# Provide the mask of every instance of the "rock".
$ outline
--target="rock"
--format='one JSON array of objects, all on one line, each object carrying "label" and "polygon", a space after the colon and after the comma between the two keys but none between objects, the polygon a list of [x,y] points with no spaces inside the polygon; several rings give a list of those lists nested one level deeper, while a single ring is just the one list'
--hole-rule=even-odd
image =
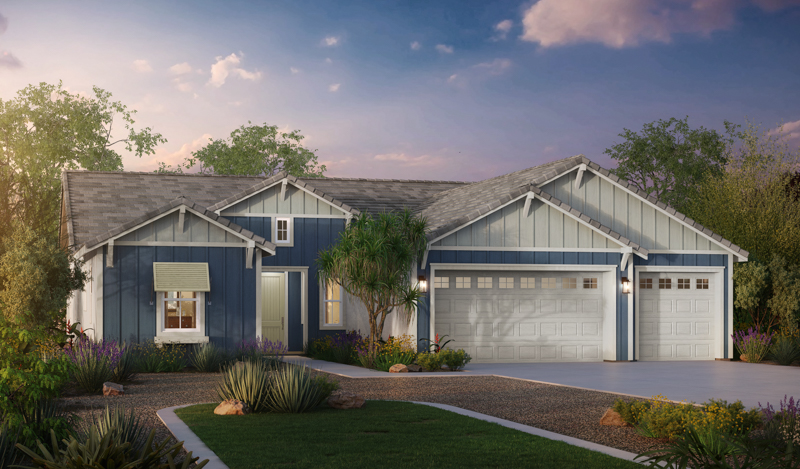
[{"label": "rock", "polygon": [[120,396],[124,395],[124,390],[122,385],[110,382],[105,382],[103,385],[103,396]]},{"label": "rock", "polygon": [[354,409],[363,407],[365,403],[364,397],[346,391],[342,391],[334,394],[329,397],[328,402],[328,406],[338,409]]},{"label": "rock", "polygon": [[248,404],[242,401],[234,399],[231,399],[221,402],[214,411],[214,414],[219,415],[245,415],[250,413],[250,409]]},{"label": "rock", "polygon": [[396,364],[392,366],[391,366],[389,370],[390,373],[405,373],[409,372],[409,370],[407,366],[402,364]]},{"label": "rock", "polygon": [[614,409],[609,408],[605,413],[600,420],[600,425],[611,426],[624,427],[629,426],[622,418],[620,414],[613,410]]},{"label": "rock", "polygon": [[741,354],[740,356],[740,360],[744,362],[748,362],[748,359],[746,354]]},{"label": "rock", "polygon": [[422,367],[420,365],[412,364],[411,364],[406,366],[409,372],[420,372],[422,371]]}]

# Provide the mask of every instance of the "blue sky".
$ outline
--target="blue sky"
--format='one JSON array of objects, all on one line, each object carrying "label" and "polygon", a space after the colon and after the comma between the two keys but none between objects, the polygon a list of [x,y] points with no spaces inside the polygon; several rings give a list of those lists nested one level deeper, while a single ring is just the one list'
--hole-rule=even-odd
[{"label": "blue sky", "polygon": [[605,166],[614,166],[603,150],[616,143],[623,128],[639,130],[646,121],[688,116],[690,125],[722,129],[724,119],[741,123],[747,118],[770,129],[783,122],[792,142],[800,143],[800,0],[590,0],[386,2],[137,2],[128,5],[105,2],[11,2],[0,4],[0,98],[8,99],[29,83],[62,81],[71,92],[88,92],[97,84],[138,112],[137,124],[154,128],[169,140],[152,158],[125,157],[126,170],[154,170],[157,161],[179,162],[211,138],[221,138],[248,121],[278,125],[282,129],[299,129],[329,168],[329,176],[476,180],[581,153]]}]

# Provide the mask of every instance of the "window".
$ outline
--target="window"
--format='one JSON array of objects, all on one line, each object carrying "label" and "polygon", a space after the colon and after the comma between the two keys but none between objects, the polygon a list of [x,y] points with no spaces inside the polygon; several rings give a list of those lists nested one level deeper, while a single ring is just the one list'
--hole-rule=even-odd
[{"label": "window", "polygon": [[659,289],[670,289],[672,288],[672,284],[671,279],[667,278],[665,279],[659,279]]},{"label": "window", "polygon": [[292,224],[292,218],[276,218],[275,223],[275,229],[274,240],[275,244],[292,245],[293,243],[291,230]]},{"label": "window", "polygon": [[502,289],[513,289],[514,287],[514,278],[512,277],[500,277],[499,280],[499,288]]},{"label": "window", "polygon": [[456,277],[456,288],[459,289],[467,288],[471,288],[471,277]]},{"label": "window", "polygon": [[536,284],[536,279],[533,277],[523,277],[520,279],[521,283],[521,284],[520,288],[525,289],[534,289]]},{"label": "window", "polygon": [[436,276],[434,280],[434,287],[437,289],[443,288],[445,289],[449,288],[449,277],[442,277]]},{"label": "window", "polygon": [[557,288],[556,283],[556,278],[542,278],[542,288],[545,289],[553,289]]},{"label": "window", "polygon": [[577,287],[577,279],[575,278],[562,278],[562,288],[565,289],[576,289]]},{"label": "window", "polygon": [[193,292],[164,292],[162,305],[163,319],[163,331],[178,332],[184,330],[196,331],[199,329],[198,322],[198,315],[201,305],[200,298],[203,293]]},{"label": "window", "polygon": [[586,289],[597,289],[598,287],[597,278],[584,278],[583,281],[583,288]]},{"label": "window", "polygon": [[709,289],[709,279],[696,279],[696,289],[701,290],[705,290]]},{"label": "window", "polygon": [[678,279],[677,289],[690,289],[691,287],[691,279],[686,279],[680,278],[682,279]]},{"label": "window", "polygon": [[478,283],[478,288],[483,289],[487,289],[492,288],[493,284],[492,279],[492,277],[478,277],[477,281]]},{"label": "window", "polygon": [[323,299],[324,311],[324,326],[339,326],[343,324],[343,310],[342,305],[343,289],[339,284],[333,281],[328,281],[325,286]]},{"label": "window", "polygon": [[653,282],[651,278],[643,278],[641,279],[640,280],[640,289],[652,289],[653,287]]}]

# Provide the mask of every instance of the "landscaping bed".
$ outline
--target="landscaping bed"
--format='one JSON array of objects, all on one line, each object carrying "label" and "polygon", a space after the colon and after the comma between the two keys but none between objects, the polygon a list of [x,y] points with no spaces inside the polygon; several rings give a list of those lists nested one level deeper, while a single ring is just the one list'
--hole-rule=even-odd
[{"label": "landscaping bed", "polygon": [[194,406],[177,410],[177,414],[231,469],[281,466],[304,467],[370,467],[374,466],[458,468],[469,467],[503,467],[624,468],[641,467],[634,463],[556,441],[550,440],[432,407],[399,402],[371,401],[364,408],[343,411],[325,407],[303,414],[280,414],[268,413],[239,416],[218,416],[213,414],[214,404]]}]

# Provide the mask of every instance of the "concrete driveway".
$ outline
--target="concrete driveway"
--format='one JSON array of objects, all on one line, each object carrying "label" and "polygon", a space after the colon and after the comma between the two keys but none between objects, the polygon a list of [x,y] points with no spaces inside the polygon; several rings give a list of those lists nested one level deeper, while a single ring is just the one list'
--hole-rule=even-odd
[{"label": "concrete driveway", "polygon": [[648,397],[659,394],[676,401],[684,400],[702,403],[712,398],[733,402],[740,399],[746,407],[757,407],[759,402],[764,405],[768,402],[775,406],[786,395],[800,397],[800,367],[793,367],[720,361],[688,361],[684,362],[555,363],[535,364],[471,364],[466,367],[469,372],[477,374],[488,374],[625,394]]}]

